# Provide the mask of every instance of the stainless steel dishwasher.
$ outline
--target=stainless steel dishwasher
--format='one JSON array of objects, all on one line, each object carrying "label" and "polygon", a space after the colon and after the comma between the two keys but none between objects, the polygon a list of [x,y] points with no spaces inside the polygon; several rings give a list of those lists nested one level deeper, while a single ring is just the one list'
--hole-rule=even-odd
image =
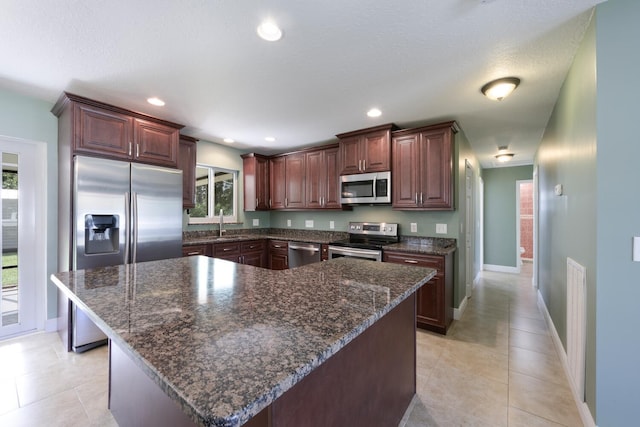
[{"label": "stainless steel dishwasher", "polygon": [[293,268],[312,263],[319,262],[321,261],[321,257],[320,244],[309,243],[289,242],[288,247],[288,262],[289,268]]}]

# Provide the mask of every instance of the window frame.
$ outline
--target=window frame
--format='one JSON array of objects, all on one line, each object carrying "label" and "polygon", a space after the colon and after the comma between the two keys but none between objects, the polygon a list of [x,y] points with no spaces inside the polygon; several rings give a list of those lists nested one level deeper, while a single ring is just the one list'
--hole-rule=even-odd
[{"label": "window frame", "polygon": [[[211,184],[215,182],[215,172],[221,172],[230,173],[233,178],[233,214],[231,215],[223,214],[223,223],[238,223],[238,196],[239,174],[239,170],[230,169],[202,163],[196,163],[196,172],[198,168],[206,168],[208,171],[207,180],[208,178],[208,209],[207,207],[208,216],[204,217],[193,217],[189,215],[188,224],[220,224],[220,219],[219,215],[212,212],[213,208],[215,195],[214,188]],[[197,172],[195,186],[197,187]]]}]

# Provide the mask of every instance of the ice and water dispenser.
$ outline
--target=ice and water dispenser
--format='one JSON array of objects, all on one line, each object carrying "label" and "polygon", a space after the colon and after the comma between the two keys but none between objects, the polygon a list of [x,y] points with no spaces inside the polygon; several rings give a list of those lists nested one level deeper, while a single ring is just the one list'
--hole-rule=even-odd
[{"label": "ice and water dispenser", "polygon": [[89,214],[85,216],[85,254],[101,254],[117,252],[119,248],[119,215],[95,215]]}]

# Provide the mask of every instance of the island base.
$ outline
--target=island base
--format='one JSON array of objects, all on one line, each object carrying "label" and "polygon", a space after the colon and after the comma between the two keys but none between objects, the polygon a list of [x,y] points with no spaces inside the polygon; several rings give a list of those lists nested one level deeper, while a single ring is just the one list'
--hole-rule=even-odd
[{"label": "island base", "polygon": [[[246,423],[246,427],[315,426],[347,426],[394,427],[399,424],[416,391],[416,356],[415,293],[384,316],[266,408]],[[120,426],[148,425],[163,426],[183,426],[198,425],[134,363],[127,351],[110,342],[110,385],[109,404],[114,417]]]}]

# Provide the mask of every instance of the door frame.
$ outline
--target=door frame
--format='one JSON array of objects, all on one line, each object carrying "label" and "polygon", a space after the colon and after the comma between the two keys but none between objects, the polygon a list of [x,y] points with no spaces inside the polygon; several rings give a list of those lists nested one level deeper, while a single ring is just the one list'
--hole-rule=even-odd
[{"label": "door frame", "polygon": [[466,297],[471,298],[474,280],[473,274],[474,272],[474,259],[475,255],[473,250],[475,229],[474,200],[475,202],[474,191],[474,169],[468,159],[465,159],[465,233],[464,237],[465,247],[465,265],[466,275],[465,281],[466,289]]},{"label": "door frame", "polygon": [[[2,152],[18,153],[18,171],[34,171],[27,181],[34,190],[32,203],[33,209],[18,208],[18,248],[22,250],[24,254],[29,254],[29,262],[24,262],[27,258],[23,255],[19,263],[19,275],[21,265],[25,268],[34,268],[34,277],[33,302],[35,306],[33,313],[34,318],[27,329],[17,327],[15,333],[11,332],[3,338],[7,338],[38,330],[44,330],[47,314],[47,219],[48,215],[47,206],[47,144],[42,142],[0,135],[0,144],[6,145],[10,148],[0,148]],[[19,206],[24,197],[19,195]]]}]

